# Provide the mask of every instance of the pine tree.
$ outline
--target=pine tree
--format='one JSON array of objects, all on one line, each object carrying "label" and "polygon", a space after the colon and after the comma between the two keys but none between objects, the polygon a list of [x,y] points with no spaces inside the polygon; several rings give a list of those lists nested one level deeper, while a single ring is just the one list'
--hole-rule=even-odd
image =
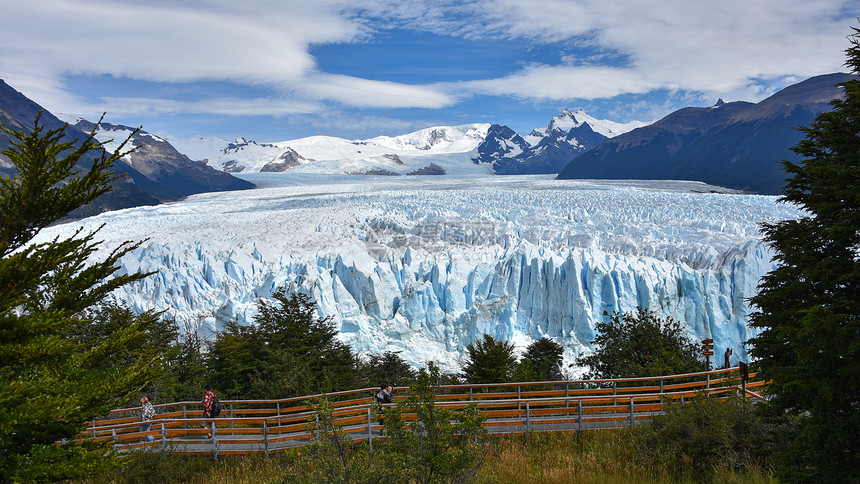
[{"label": "pine tree", "polygon": [[415,378],[416,372],[412,368],[400,355],[401,351],[385,351],[384,353],[371,355],[359,363],[359,369],[360,377],[363,383],[368,386],[377,386],[388,383],[394,386],[407,385]]},{"label": "pine tree", "polygon": [[[79,230],[73,237],[34,244],[30,242],[42,228],[110,190],[110,183],[116,178],[110,170],[112,163],[125,155],[124,144],[110,156],[92,133],[82,142],[62,141],[66,127],[45,132],[38,116],[29,134],[0,127],[16,139],[4,152],[18,173],[14,178],[0,178],[0,369],[0,481],[54,480],[86,476],[111,464],[103,447],[92,443],[78,444],[65,442],[75,437],[93,417],[104,415],[115,403],[124,401],[160,372],[159,354],[137,351],[148,343],[147,327],[152,315],[130,319],[105,332],[96,305],[115,289],[140,278],[141,274],[116,274],[118,260],[139,244],[126,243],[115,249],[102,261],[91,261],[100,244],[96,239],[97,233],[84,234]],[[100,153],[83,173],[78,172],[80,162],[91,152]]]},{"label": "pine tree", "polygon": [[[765,239],[775,251],[779,267],[764,277],[752,302],[757,309],[751,318],[751,326],[764,330],[751,340],[752,354],[760,363],[764,378],[773,381],[768,390],[772,398],[769,406],[775,415],[797,417],[798,427],[784,439],[791,444],[781,460],[780,472],[786,480],[794,482],[855,482],[860,472],[860,313],[860,81],[855,79],[841,84],[845,97],[832,102],[834,110],[820,114],[809,126],[801,128],[806,137],[792,149],[804,159],[799,164],[784,162],[789,177],[780,200],[803,207],[807,215],[801,218],[764,225]],[[860,29],[853,28],[846,65],[856,74],[860,74]]]},{"label": "pine tree", "polygon": [[284,289],[279,289],[273,296],[275,302],[261,301],[254,325],[243,326],[233,322],[227,323],[223,332],[218,333],[211,344],[208,357],[214,386],[226,396],[241,398],[279,398],[342,390],[354,387],[357,380],[355,374],[356,358],[349,346],[337,339],[337,329],[329,318],[318,318],[316,303],[304,294],[287,295]]},{"label": "pine tree", "polygon": [[487,383],[501,383],[508,382],[514,373],[516,366],[516,358],[514,354],[514,345],[494,338],[488,334],[484,334],[482,339],[466,346],[467,359],[462,369],[463,375],[470,383],[482,384]]},{"label": "pine tree", "polygon": [[564,349],[560,344],[547,337],[542,337],[529,345],[521,358],[516,374],[516,379],[523,381],[548,381],[561,380],[563,377],[561,370]]}]

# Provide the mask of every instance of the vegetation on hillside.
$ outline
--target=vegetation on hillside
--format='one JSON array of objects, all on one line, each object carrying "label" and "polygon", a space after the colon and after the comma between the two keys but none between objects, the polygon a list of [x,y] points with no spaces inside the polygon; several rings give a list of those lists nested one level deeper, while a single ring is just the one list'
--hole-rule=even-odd
[{"label": "vegetation on hillside", "polygon": [[[758,310],[751,316],[751,325],[763,331],[750,341],[752,355],[757,358],[764,377],[773,381],[768,389],[771,399],[768,405],[774,418],[793,418],[796,422],[782,438],[792,444],[780,457],[780,475],[789,482],[855,482],[860,472],[860,311],[860,133],[860,80],[841,83],[846,95],[832,102],[834,110],[819,115],[812,124],[802,129],[806,136],[793,150],[804,158],[800,163],[784,163],[789,176],[781,200],[801,206],[808,216],[764,225],[765,239],[775,251],[779,267],[764,277],[752,302]],[[846,64],[854,74],[860,75],[860,29],[854,27]]]},{"label": "vegetation on hillside", "polygon": [[[43,228],[108,191],[115,177],[111,171],[112,164],[126,154],[123,143],[114,154],[106,154],[92,132],[80,146],[62,141],[63,129],[45,131],[38,116],[30,133],[0,128],[16,139],[4,153],[15,166],[18,175],[0,180],[0,363],[0,481],[52,480],[89,475],[110,464],[111,453],[99,445],[69,443],[85,426],[85,422],[124,402],[147,382],[156,379],[164,368],[166,348],[161,333],[152,330],[160,316],[150,312],[138,315],[125,312],[111,304],[100,307],[112,290],[144,276],[139,274],[116,274],[118,259],[138,246],[132,243],[122,244],[101,261],[90,260],[99,245],[96,234],[76,233],[72,238],[32,244],[33,237]],[[88,169],[80,171],[79,161],[91,152],[101,153]]]}]

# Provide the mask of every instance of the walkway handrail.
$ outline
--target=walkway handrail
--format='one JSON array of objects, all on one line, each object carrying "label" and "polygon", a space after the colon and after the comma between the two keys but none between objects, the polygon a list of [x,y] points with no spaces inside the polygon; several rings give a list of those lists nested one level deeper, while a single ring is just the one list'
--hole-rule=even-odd
[{"label": "walkway handrail", "polygon": [[[471,394],[480,393],[474,390],[497,388],[556,386],[576,386],[610,384],[615,384],[618,390],[636,388],[636,386],[619,386],[618,384],[654,381],[654,382],[725,374],[738,371],[738,367],[734,367],[700,372],[652,377],[621,378],[609,379],[550,381],[481,384],[458,384],[440,385],[436,387],[439,391],[452,390],[470,390]],[[362,394],[371,399],[378,390],[377,386],[358,389],[278,399],[254,400],[221,400],[222,406],[250,404],[284,404],[306,402],[311,402],[317,399],[334,399],[339,397]],[[199,406],[201,401],[182,401],[152,405],[157,411],[172,407],[191,406]],[[112,409],[108,415],[137,412],[139,407]],[[393,391],[398,392],[408,391],[409,387],[395,387]]]},{"label": "walkway handrail", "polygon": [[[663,412],[667,401],[684,401],[700,392],[719,395],[734,393],[762,398],[748,389],[765,386],[763,381],[748,381],[745,387],[738,386],[739,376],[730,376],[737,367],[707,372],[644,378],[509,383],[486,385],[443,385],[438,387],[436,406],[458,408],[473,404],[488,418],[484,426],[493,434],[517,433],[549,430],[580,431],[595,428],[616,428],[620,425],[633,425]],[[113,410],[110,418],[94,421],[81,435],[81,439],[111,440],[118,449],[132,449],[160,443],[173,446],[173,452],[238,453],[278,451],[310,441],[316,431],[315,412],[311,402],[316,399],[352,397],[364,393],[363,397],[332,402],[335,422],[347,429],[355,440],[378,438],[381,427],[374,414],[373,394],[377,389],[366,388],[349,391],[272,400],[224,400],[221,417],[203,418],[199,402],[180,402],[158,405],[162,410],[173,408],[182,409],[159,413],[153,421],[137,422],[137,408]],[[619,386],[618,383],[641,383],[633,386]],[[214,434],[211,442],[204,438],[207,433]],[[206,423],[209,428],[200,428],[200,422]],[[153,438],[152,442],[141,442],[145,438]],[[651,380],[655,385],[640,385]],[[694,381],[678,382],[685,378]],[[409,387],[398,387],[401,392]],[[140,428],[149,425],[151,430]]]}]

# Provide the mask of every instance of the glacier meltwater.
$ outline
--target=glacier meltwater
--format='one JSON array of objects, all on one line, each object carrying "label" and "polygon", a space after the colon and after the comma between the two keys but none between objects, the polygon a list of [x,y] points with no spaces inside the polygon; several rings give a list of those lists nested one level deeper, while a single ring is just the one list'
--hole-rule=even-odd
[{"label": "glacier meltwater", "polygon": [[120,272],[157,272],[117,292],[116,298],[136,310],[163,310],[179,324],[209,334],[231,320],[252,325],[259,298],[267,298],[279,287],[310,294],[318,303],[320,315],[336,322],[341,338],[361,354],[393,350],[418,367],[432,361],[452,370],[461,364],[464,347],[486,333],[516,344],[519,349],[545,335],[564,345],[566,362],[590,348],[596,322],[607,319],[605,313],[633,311],[639,306],[682,322],[693,339],[713,337],[718,355],[730,346],[735,360],[746,358],[743,343],[753,335],[748,327],[749,303],[762,276],[774,268],[771,251],[761,242],[759,223],[800,217],[800,210],[765,196],[724,193],[714,187],[692,182],[594,181],[555,180],[545,176],[393,177],[278,174],[247,174],[258,189],[197,195],[175,203],[117,211],[43,230],[38,240],[70,236],[82,225],[86,231],[99,230],[105,253],[126,240],[146,242],[123,258]]}]

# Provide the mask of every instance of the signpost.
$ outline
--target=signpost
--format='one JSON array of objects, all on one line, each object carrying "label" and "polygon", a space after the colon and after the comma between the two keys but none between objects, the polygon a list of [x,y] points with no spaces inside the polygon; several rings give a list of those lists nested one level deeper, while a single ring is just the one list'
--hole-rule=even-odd
[{"label": "signpost", "polygon": [[706,359],[706,366],[709,371],[711,369],[710,362],[710,356],[714,355],[713,346],[713,339],[709,338],[707,339],[703,339],[701,343],[702,345],[702,353]]}]

